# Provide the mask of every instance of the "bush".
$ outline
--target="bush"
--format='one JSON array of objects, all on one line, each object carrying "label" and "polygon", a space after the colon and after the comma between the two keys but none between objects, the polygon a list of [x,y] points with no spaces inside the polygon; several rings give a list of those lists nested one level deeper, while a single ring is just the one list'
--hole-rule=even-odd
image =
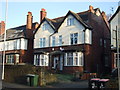
[{"label": "bush", "polygon": [[43,78],[42,76],[41,78],[42,74],[41,76],[42,73],[40,72],[45,72],[44,75],[44,79],[46,84],[50,84],[51,83],[56,82],[57,79],[55,75],[50,73],[50,72],[40,67],[35,67],[37,66],[26,64],[28,65],[6,65],[5,68],[5,77],[4,81],[12,83],[14,83],[27,84],[26,79],[26,75],[29,74],[34,74],[39,75],[39,80],[38,84],[41,85],[41,81],[43,81],[42,77]]}]

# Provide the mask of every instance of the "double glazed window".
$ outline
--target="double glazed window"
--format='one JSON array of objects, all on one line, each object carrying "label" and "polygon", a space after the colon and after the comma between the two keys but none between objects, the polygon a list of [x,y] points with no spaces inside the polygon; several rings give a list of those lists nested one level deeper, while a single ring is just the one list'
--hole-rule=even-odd
[{"label": "double glazed window", "polygon": [[55,46],[55,36],[53,36],[52,39],[52,46]]},{"label": "double glazed window", "polygon": [[43,24],[42,29],[43,30],[48,30],[48,24]]},{"label": "double glazed window", "polygon": [[45,47],[46,45],[46,39],[44,38],[40,38],[40,47]]},{"label": "double glazed window", "polygon": [[60,35],[59,38],[59,46],[63,45],[62,44],[62,35]]},{"label": "double glazed window", "polygon": [[34,65],[39,66],[48,66],[48,55],[41,54],[37,54],[35,55],[34,56]]},{"label": "double glazed window", "polygon": [[6,55],[6,63],[12,64],[13,62],[14,64],[14,55]]},{"label": "double glazed window", "polygon": [[67,26],[71,26],[74,25],[74,18],[68,18],[67,21]]},{"label": "double glazed window", "polygon": [[77,44],[78,42],[78,33],[73,33],[75,34],[70,34],[70,44],[72,45],[73,44]]},{"label": "double glazed window", "polygon": [[83,66],[83,53],[81,52],[68,52],[70,53],[66,53],[65,56],[65,66]]}]

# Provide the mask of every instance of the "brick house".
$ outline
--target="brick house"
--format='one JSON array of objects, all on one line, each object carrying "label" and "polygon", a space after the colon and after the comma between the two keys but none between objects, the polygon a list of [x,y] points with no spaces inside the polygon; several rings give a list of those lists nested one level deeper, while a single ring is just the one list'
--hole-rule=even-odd
[{"label": "brick house", "polygon": [[[111,35],[111,48],[112,62],[112,69],[116,68],[117,66],[117,44],[118,42],[119,44],[119,50],[120,52],[120,19],[118,18],[120,14],[120,6],[119,6],[116,11],[112,16],[109,21],[110,25]],[[117,43],[117,30],[118,30],[118,34],[119,36],[118,35],[119,40]]]},{"label": "brick house", "polygon": [[55,70],[63,72],[72,73],[77,71],[82,72],[94,72],[99,73],[106,72],[111,70],[110,45],[110,34],[109,25],[106,18],[105,12],[101,12],[99,8],[94,9],[92,6],[89,6],[89,10],[77,13],[70,11],[64,16],[52,19],[47,18],[47,13],[45,9],[42,9],[40,13],[41,13],[41,22],[37,29],[34,32],[34,65],[47,67],[51,70]]},{"label": "brick house", "polygon": [[[12,28],[6,30],[6,34],[5,49],[5,64],[13,65],[16,64],[28,63],[32,63],[33,55],[33,31],[36,27],[37,29],[38,24],[37,22],[33,23],[32,22],[33,17],[31,12],[28,12],[27,19],[27,24],[25,25],[20,26]],[[5,24],[3,20],[0,24],[0,52],[3,53],[4,44],[4,40]]]}]

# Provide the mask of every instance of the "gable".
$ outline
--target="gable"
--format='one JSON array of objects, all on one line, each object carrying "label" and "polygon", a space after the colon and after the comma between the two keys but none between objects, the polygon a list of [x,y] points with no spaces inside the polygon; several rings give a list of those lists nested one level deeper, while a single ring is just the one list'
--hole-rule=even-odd
[{"label": "gable", "polygon": [[[75,29],[76,28],[77,30],[77,27],[79,31],[79,29],[82,30],[86,28],[72,15],[68,15],[62,23],[58,30],[58,33],[60,29],[61,30],[63,28],[69,29],[72,28],[70,29],[74,28]],[[68,21],[66,20],[71,19],[69,18],[73,19],[73,25],[69,26],[67,25]]]}]

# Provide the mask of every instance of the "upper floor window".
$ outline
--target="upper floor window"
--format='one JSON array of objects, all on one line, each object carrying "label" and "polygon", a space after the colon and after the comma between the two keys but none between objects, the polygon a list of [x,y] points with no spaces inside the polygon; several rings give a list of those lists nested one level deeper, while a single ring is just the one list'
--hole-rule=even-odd
[{"label": "upper floor window", "polygon": [[44,38],[40,38],[40,47],[45,47],[46,45],[46,39]]},{"label": "upper floor window", "polygon": [[17,41],[15,39],[14,44],[14,49],[17,49]]},{"label": "upper floor window", "polygon": [[55,36],[53,36],[52,39],[52,46],[55,46]]},{"label": "upper floor window", "polygon": [[47,30],[48,28],[48,24],[43,24],[42,29],[43,30]]},{"label": "upper floor window", "polygon": [[78,33],[73,33],[75,34],[70,34],[70,42],[71,40],[70,44],[77,44],[78,42]]},{"label": "upper floor window", "polygon": [[74,18],[68,18],[67,21],[67,26],[75,25],[74,24]]},{"label": "upper floor window", "polygon": [[104,48],[106,48],[106,40],[104,40]]},{"label": "upper floor window", "polygon": [[60,35],[59,38],[59,45],[62,45],[62,35]]}]

